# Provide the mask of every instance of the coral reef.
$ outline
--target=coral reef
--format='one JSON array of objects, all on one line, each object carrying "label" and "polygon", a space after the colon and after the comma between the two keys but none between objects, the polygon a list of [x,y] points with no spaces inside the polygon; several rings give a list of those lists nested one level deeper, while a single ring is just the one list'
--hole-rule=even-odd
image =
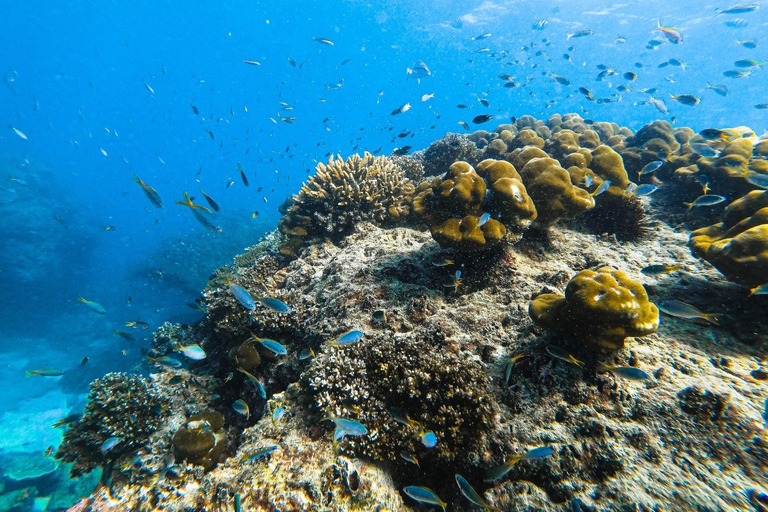
[{"label": "coral reef", "polygon": [[690,237],[690,247],[694,255],[711,263],[731,281],[753,288],[768,283],[768,191],[753,191],[729,205],[722,214],[723,222],[693,231]]},{"label": "coral reef", "polygon": [[[489,387],[489,380],[480,364],[450,353],[417,338],[384,334],[335,350],[329,350],[318,356],[303,377],[305,385],[314,398],[315,406],[327,416],[354,417],[367,426],[368,435],[361,437],[346,437],[340,445],[341,450],[350,455],[384,461],[397,460],[402,450],[408,450],[427,460],[443,463],[459,460],[487,442],[486,438],[494,429],[498,407]],[[389,411],[395,407],[437,435],[438,442],[435,448],[427,449],[420,442],[417,429],[397,422]]]},{"label": "coral reef", "polygon": [[507,233],[508,229],[513,233],[518,234],[525,230],[536,217],[536,210],[515,168],[507,162],[487,159],[478,164],[477,172],[468,162],[456,162],[451,165],[443,178],[436,178],[419,186],[413,201],[414,211],[428,224],[433,237],[441,246],[471,251],[485,249],[499,242]]},{"label": "coral reef", "polygon": [[655,332],[659,325],[659,312],[655,305],[651,303],[645,290],[639,282],[631,280],[624,272],[610,267],[603,267],[596,270],[582,270],[566,286],[565,295],[550,293],[541,294],[530,303],[529,313],[534,322],[548,329],[555,329],[571,335],[586,346],[618,350],[624,347],[624,340],[628,337],[643,337]]},{"label": "coral reef", "polygon": [[302,187],[298,195],[293,197],[278,225],[280,231],[289,238],[281,247],[281,254],[294,257],[297,247],[304,245],[306,239],[315,237],[328,238],[336,243],[350,233],[356,223],[366,220],[381,224],[399,224],[410,214],[410,204],[414,186],[401,167],[395,164],[386,157],[376,157],[366,152],[363,157],[354,154],[345,161],[338,157],[331,157],[327,165],[319,163],[316,172]]},{"label": "coral reef", "polygon": [[105,467],[124,454],[134,452],[145,444],[156,430],[164,423],[163,414],[166,402],[162,395],[148,380],[138,376],[121,373],[111,373],[91,383],[86,408],[81,419],[69,426],[55,455],[55,459],[73,463],[70,474],[74,477],[87,473],[98,467]]},{"label": "coral reef", "polygon": [[437,141],[433,142],[427,149],[422,152],[417,153],[421,158],[425,176],[429,177],[444,174],[451,164],[457,161],[465,161],[473,165],[482,159],[480,151],[476,145],[468,136],[450,133]]},{"label": "coral reef", "polygon": [[195,414],[189,417],[186,423],[179,428],[174,435],[172,441],[174,452],[179,458],[201,466],[206,470],[211,470],[217,463],[226,448],[226,436],[222,429],[224,425],[224,417],[216,411],[209,411]]}]

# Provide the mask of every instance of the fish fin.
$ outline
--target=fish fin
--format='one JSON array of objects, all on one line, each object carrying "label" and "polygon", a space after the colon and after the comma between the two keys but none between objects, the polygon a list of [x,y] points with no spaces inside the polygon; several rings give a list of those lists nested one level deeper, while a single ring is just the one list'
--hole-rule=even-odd
[{"label": "fish fin", "polygon": [[704,315],[705,320],[717,326],[719,326],[720,317],[723,316],[721,313],[709,313]]}]

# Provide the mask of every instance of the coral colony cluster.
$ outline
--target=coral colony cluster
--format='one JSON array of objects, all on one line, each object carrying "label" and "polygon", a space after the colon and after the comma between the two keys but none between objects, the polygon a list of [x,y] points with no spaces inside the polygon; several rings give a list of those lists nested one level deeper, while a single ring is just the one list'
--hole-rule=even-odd
[{"label": "coral colony cluster", "polygon": [[[148,359],[150,378],[111,373],[93,383],[84,417],[70,426],[56,457],[73,462],[76,475],[101,467],[103,485],[74,509],[107,510],[119,501],[121,509],[348,510],[422,510],[417,502],[438,504],[421,486],[457,510],[471,510],[469,486],[490,506],[506,510],[601,510],[750,509],[768,469],[768,444],[761,430],[768,391],[756,366],[768,340],[762,286],[768,282],[768,193],[760,185],[768,174],[768,143],[743,128],[699,132],[658,120],[635,133],[613,123],[587,121],[572,113],[542,121],[529,117],[465,136],[451,134],[412,156],[330,158],[284,206],[277,231],[215,273],[204,292],[206,316],[192,327],[167,324],[157,331]],[[754,336],[741,340],[728,327],[749,320]]]}]

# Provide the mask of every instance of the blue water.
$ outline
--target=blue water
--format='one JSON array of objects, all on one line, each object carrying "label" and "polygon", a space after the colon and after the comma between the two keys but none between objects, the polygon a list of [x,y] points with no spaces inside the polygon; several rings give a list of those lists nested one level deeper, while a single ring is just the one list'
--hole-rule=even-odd
[{"label": "blue water", "polygon": [[[613,121],[634,129],[659,118],[695,128],[748,125],[760,136],[768,127],[768,111],[753,107],[768,100],[766,70],[757,67],[749,77],[735,79],[722,76],[740,59],[768,60],[768,7],[744,14],[717,14],[730,5],[720,2],[533,2],[465,1],[409,2],[396,0],[380,2],[52,2],[6,2],[0,22],[0,117],[0,241],[0,345],[3,368],[0,452],[40,453],[61,436],[49,424],[81,405],[89,381],[109,371],[131,370],[139,361],[151,330],[130,332],[140,338],[132,343],[112,334],[131,320],[143,320],[155,328],[165,321],[193,323],[201,315],[185,305],[196,298],[211,272],[276,226],[279,206],[328,155],[380,150],[382,155],[406,144],[420,150],[447,132],[465,132],[459,123],[482,113],[496,116],[485,128],[527,114],[544,119],[554,113],[576,112],[586,118]],[[179,202],[185,189],[201,203],[201,187],[223,206],[211,219],[223,232],[207,231]],[[132,179],[135,174],[159,191],[165,208],[156,209]],[[24,378],[24,370],[50,367],[65,369],[63,378]],[[663,114],[648,103],[642,88],[655,88],[670,112]],[[433,73],[419,80],[407,76],[406,69],[422,59]],[[678,28],[684,41],[674,45],[656,29],[657,23]],[[108,312],[101,316],[75,300],[80,296],[101,303]],[[669,95],[692,94],[702,99],[694,108],[674,101]],[[511,74],[522,86],[506,89],[498,74]],[[726,98],[707,88],[707,82],[728,86]],[[579,86],[610,103],[587,102]],[[598,82],[599,64],[618,72]],[[38,490],[44,497],[63,485],[60,481]],[[391,112],[407,102],[413,108],[394,117]],[[760,44],[755,50],[737,44],[752,38]],[[581,29],[595,32],[587,37],[566,39]],[[551,74],[567,77],[570,87],[553,81]],[[242,183],[237,164],[244,169],[251,186]],[[673,58],[687,65],[658,67]],[[652,38],[662,42],[654,51],[646,47]],[[622,77],[628,70],[638,74],[636,82]],[[548,22],[541,31],[532,27],[539,19]],[[313,37],[331,39],[333,46],[316,42]]]}]

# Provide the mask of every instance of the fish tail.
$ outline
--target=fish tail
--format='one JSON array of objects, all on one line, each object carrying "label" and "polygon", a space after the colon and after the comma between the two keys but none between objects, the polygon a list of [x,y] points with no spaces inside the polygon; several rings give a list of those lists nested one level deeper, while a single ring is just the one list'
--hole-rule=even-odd
[{"label": "fish tail", "polygon": [[40,372],[36,370],[27,370],[25,373],[25,377],[30,377],[38,374]]},{"label": "fish tail", "polygon": [[704,314],[704,316],[705,320],[715,325],[719,326],[720,324],[720,317],[723,315],[719,313],[710,313],[708,314]]}]

